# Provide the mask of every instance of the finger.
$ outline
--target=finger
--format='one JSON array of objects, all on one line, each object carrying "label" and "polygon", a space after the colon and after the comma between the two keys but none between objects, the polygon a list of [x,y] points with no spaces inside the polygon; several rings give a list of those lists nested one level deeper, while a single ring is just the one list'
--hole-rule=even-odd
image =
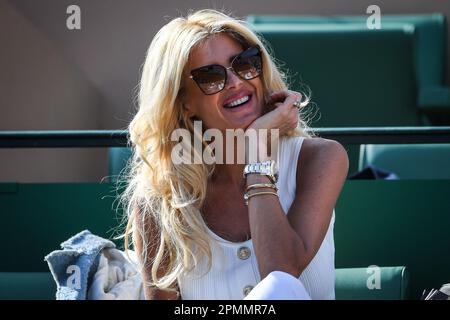
[{"label": "finger", "polygon": [[293,91],[291,92],[296,95],[298,98],[299,99],[301,99],[302,95],[301,92]]},{"label": "finger", "polygon": [[297,92],[293,92],[294,97],[295,95],[295,100],[292,105],[297,109],[296,111],[300,110],[304,105],[304,100],[302,103],[302,97],[303,97],[301,93]]},{"label": "finger", "polygon": [[291,91],[284,101],[283,104],[286,108],[290,108],[295,105],[294,104],[297,100],[298,102],[298,97],[296,93],[292,92]]},{"label": "finger", "polygon": [[[268,104],[274,105],[272,104],[277,103],[283,102],[281,103],[286,104],[286,108],[289,108],[289,103],[292,107],[296,101],[301,101],[302,99],[302,94],[298,92],[289,90],[281,90],[279,91],[273,92],[269,97]],[[289,97],[295,97],[293,102],[292,98],[288,100]],[[299,105],[294,107],[299,108]]]},{"label": "finger", "polygon": [[293,114],[291,119],[292,119],[293,128],[296,128],[297,126],[299,121],[299,117],[298,110],[294,109],[293,110]]},{"label": "finger", "polygon": [[271,104],[269,103],[283,102],[289,94],[289,91],[287,90],[281,90],[272,93],[269,95],[267,103]]},{"label": "finger", "polygon": [[278,102],[274,104],[275,107],[279,107],[283,105],[283,103],[279,102]]},{"label": "finger", "polygon": [[302,98],[302,94],[300,92],[289,90],[278,90],[280,91],[276,91],[269,95],[269,99],[275,99],[273,100],[280,99],[284,99],[291,95],[293,95],[297,96],[298,100]]}]

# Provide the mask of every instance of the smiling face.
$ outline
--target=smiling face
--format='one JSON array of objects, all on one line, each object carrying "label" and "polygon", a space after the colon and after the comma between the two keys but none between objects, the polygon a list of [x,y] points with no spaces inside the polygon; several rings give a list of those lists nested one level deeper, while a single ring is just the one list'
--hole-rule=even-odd
[{"label": "smiling face", "polygon": [[241,128],[245,129],[256,119],[262,115],[264,103],[264,92],[261,76],[255,78],[250,80],[243,80],[231,70],[227,70],[227,81],[223,90],[217,93],[210,95],[205,95],[193,79],[189,78],[190,71],[201,67],[213,64],[218,64],[228,68],[233,58],[245,49],[229,35],[221,33],[206,40],[192,50],[186,68],[186,74],[183,79],[185,84],[184,87],[183,103],[188,113],[189,117],[195,117],[201,120],[204,128],[216,128],[220,130]]}]

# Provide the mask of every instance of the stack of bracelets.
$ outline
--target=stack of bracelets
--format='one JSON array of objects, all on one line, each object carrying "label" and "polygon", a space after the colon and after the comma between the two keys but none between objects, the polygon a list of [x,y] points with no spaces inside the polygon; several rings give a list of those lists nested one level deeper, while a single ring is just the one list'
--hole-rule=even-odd
[{"label": "stack of bracelets", "polygon": [[[276,185],[272,183],[258,183],[247,186],[244,196],[245,204],[248,205],[249,199],[252,197],[260,195],[268,195],[268,194],[277,196],[278,197],[277,189],[278,191],[278,189]],[[266,189],[269,188],[275,190],[273,191],[265,191],[267,190],[262,191],[258,191],[258,189]],[[255,191],[250,193],[251,190],[255,190]]]}]

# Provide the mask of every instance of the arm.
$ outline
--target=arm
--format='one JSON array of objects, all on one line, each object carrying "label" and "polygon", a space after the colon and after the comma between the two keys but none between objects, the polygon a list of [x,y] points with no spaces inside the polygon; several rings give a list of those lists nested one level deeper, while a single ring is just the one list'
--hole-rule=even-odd
[{"label": "arm", "polygon": [[[176,300],[182,298],[177,293],[172,291],[158,289],[150,286],[144,285],[151,280],[151,265],[146,261],[142,261],[143,253],[143,240],[140,234],[136,229],[145,230],[146,234],[149,239],[155,239],[155,241],[159,241],[155,235],[157,234],[153,225],[149,219],[146,219],[144,223],[139,217],[139,213],[135,211],[135,221],[137,224],[133,230],[134,246],[141,263],[144,267],[142,274],[144,288],[145,300]],[[148,257],[155,257],[157,250],[157,246],[149,246],[147,254]],[[161,276],[165,270],[165,265],[158,270],[158,276]],[[179,292],[177,283],[172,287]]]},{"label": "arm", "polygon": [[[283,271],[298,277],[314,257],[318,250],[324,238],[330,222],[332,212],[346,177],[348,169],[348,158],[345,149],[335,141],[318,138],[304,139],[301,155],[297,165],[297,193],[293,203],[287,215],[284,213],[278,198],[271,195],[267,195],[252,197],[249,202],[249,216],[252,236],[261,276],[264,277],[272,271]],[[268,182],[268,178],[250,174],[247,179],[247,185],[262,182]]]},{"label": "arm", "polygon": [[[297,192],[294,200],[287,215],[284,213],[278,198],[271,195],[267,195],[252,197],[249,202],[249,216],[252,236],[261,276],[265,277],[269,272],[277,270],[286,272],[298,277],[314,257],[318,250],[324,238],[330,222],[332,212],[346,177],[348,169],[348,159],[345,149],[335,141],[318,138],[304,139],[301,155],[297,165]],[[247,179],[247,185],[262,182],[268,182],[268,178],[250,174]]]}]

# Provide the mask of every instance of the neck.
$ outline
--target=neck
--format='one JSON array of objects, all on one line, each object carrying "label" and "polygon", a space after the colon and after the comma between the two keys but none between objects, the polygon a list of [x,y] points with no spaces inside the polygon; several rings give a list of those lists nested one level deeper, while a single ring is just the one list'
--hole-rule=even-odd
[{"label": "neck", "polygon": [[243,172],[245,164],[241,162],[246,159],[240,159],[239,155],[245,155],[245,147],[238,144],[236,139],[233,140],[234,145],[232,146],[234,154],[233,161],[231,164],[227,164],[227,139],[224,139],[223,144],[223,148],[222,152],[223,158],[223,164],[216,164],[212,180],[216,182],[227,184],[231,184],[237,186],[242,186],[245,184],[245,180],[243,177]]},{"label": "neck", "polygon": [[238,186],[242,186],[246,183],[243,177],[243,171],[246,164],[216,164],[212,180],[217,182],[235,185]]}]

